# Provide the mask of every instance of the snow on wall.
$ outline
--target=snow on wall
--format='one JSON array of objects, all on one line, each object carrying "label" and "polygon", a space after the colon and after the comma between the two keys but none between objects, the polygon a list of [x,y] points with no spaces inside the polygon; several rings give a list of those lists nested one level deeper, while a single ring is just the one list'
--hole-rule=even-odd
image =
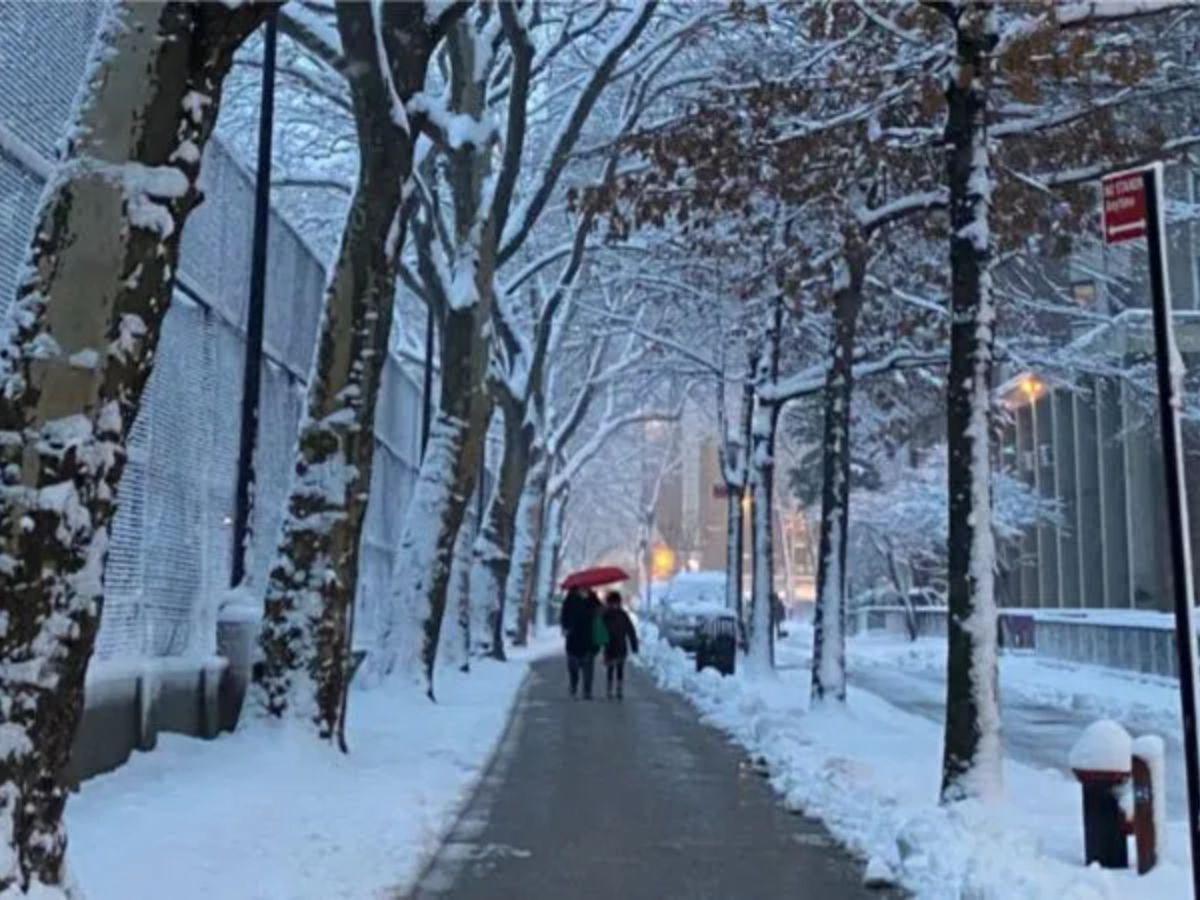
[{"label": "snow on wall", "polygon": [[[104,613],[96,653],[100,660],[211,654],[214,650],[217,603],[228,584],[230,568],[253,215],[253,180],[217,138],[210,144],[200,181],[207,198],[191,217],[183,236],[179,281],[143,409],[133,427],[106,572]],[[27,247],[38,197],[73,100],[100,9],[98,2],[55,4],[18,0],[0,5],[0,315],[6,315],[14,294],[16,270]],[[248,568],[262,585],[275,543],[293,462],[294,443],[326,280],[323,264],[285,220],[275,214],[269,229],[265,341],[259,421],[257,475]],[[373,623],[370,598],[386,596],[392,553],[416,471],[420,408],[419,389],[393,359],[386,364],[376,430],[378,451],[361,555],[359,641]]]}]

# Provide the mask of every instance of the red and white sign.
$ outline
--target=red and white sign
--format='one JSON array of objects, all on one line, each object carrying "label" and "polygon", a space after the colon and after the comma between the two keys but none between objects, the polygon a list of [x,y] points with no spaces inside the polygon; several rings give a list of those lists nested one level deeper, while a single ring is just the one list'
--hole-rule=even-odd
[{"label": "red and white sign", "polygon": [[1147,205],[1144,176],[1141,171],[1114,174],[1103,179],[1103,227],[1106,244],[1116,244],[1146,236],[1148,224]]}]

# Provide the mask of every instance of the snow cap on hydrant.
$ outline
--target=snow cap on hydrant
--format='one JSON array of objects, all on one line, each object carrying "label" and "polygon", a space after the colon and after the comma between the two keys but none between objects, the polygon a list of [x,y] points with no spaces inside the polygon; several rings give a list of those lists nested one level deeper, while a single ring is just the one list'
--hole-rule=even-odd
[{"label": "snow cap on hydrant", "polygon": [[1120,724],[1108,719],[1102,719],[1087,727],[1070,751],[1069,764],[1071,769],[1077,771],[1102,771],[1120,773],[1130,773],[1132,750],[1132,738]]}]

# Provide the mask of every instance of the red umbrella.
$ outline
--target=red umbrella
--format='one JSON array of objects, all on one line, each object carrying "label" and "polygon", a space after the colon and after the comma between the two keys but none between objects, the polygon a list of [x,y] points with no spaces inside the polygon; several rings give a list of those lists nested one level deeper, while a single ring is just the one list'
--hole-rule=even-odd
[{"label": "red umbrella", "polygon": [[561,587],[564,589],[597,587],[627,580],[630,576],[623,569],[613,566],[605,566],[576,571],[572,573],[562,582]]}]

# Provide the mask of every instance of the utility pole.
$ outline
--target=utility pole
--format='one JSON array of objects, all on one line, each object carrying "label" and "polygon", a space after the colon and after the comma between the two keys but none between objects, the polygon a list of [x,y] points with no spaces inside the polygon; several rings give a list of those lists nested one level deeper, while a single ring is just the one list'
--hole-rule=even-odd
[{"label": "utility pole", "polygon": [[252,253],[242,397],[240,441],[233,527],[231,585],[237,587],[246,575],[246,552],[250,531],[254,486],[254,464],[259,416],[269,218],[270,214],[270,189],[277,34],[277,12],[273,9],[264,22],[263,59]]}]

